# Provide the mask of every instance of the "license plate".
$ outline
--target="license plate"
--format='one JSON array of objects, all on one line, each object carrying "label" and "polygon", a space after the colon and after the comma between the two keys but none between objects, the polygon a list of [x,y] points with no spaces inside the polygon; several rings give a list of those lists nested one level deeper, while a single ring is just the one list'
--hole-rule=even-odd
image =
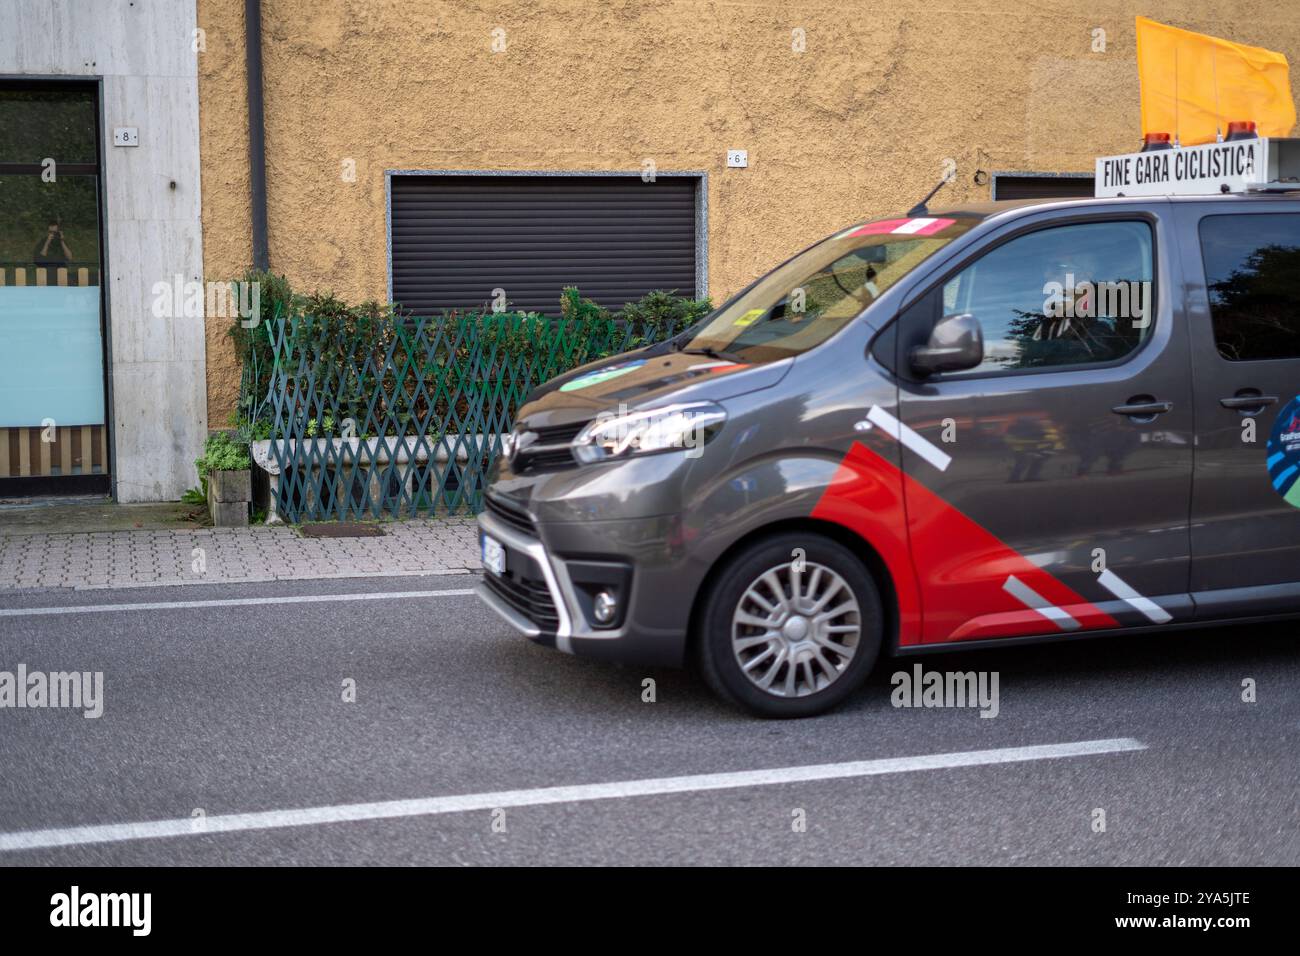
[{"label": "license plate", "polygon": [[506,556],[504,546],[489,535],[484,535],[482,541],[482,562],[484,567],[497,575],[504,575],[506,568]]}]

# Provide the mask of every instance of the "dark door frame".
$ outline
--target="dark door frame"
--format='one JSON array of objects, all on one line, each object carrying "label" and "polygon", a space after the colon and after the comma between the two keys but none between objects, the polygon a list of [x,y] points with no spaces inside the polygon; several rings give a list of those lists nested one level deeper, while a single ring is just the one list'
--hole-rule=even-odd
[{"label": "dark door frame", "polygon": [[[104,147],[106,141],[103,76],[59,76],[0,74],[0,89],[48,89],[62,87],[79,88],[94,92],[96,116],[95,128],[96,146],[96,161],[91,169],[84,169],[85,164],[70,164],[75,174],[95,174],[97,186],[97,210],[100,259],[100,295],[99,299],[105,418],[105,474],[99,475],[0,477],[0,498],[11,496],[105,494],[117,500],[111,349],[109,265],[106,219],[106,167]],[[0,164],[0,172],[41,172],[40,164]]]}]

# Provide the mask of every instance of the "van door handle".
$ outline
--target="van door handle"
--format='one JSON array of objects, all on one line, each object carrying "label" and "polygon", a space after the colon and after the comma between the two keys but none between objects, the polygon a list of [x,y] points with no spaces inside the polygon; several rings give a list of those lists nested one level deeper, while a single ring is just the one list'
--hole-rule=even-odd
[{"label": "van door handle", "polygon": [[1157,415],[1171,411],[1173,407],[1173,403],[1169,401],[1152,400],[1130,400],[1130,403],[1115,406],[1111,409],[1116,414],[1141,418],[1152,419]]},{"label": "van door handle", "polygon": [[1220,403],[1224,408],[1251,412],[1256,413],[1263,411],[1266,407],[1277,403],[1279,397],[1259,394],[1243,394],[1239,393],[1233,397],[1220,399]]}]

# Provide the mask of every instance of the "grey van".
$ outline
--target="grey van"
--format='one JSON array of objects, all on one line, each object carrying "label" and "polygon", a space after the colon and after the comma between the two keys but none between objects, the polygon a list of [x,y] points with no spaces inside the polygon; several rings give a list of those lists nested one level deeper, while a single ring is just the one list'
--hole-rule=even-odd
[{"label": "grey van", "polygon": [[669,341],[573,370],[531,394],[497,463],[479,520],[485,570],[479,593],[509,624],[536,642],[592,658],[660,665],[696,663],[716,693],[760,715],[803,717],[831,708],[859,687],[880,655],[1300,615],[1300,197],[1277,194],[986,203],[864,223],[812,245],[749,286],[693,328]]}]

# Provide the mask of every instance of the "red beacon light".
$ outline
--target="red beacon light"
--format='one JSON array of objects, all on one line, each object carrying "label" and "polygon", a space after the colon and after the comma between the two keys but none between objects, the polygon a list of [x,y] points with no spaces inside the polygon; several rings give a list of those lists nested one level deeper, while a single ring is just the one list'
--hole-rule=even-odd
[{"label": "red beacon light", "polygon": [[1144,135],[1144,140],[1141,152],[1172,149],[1171,137],[1169,133],[1165,132],[1149,132]]},{"label": "red beacon light", "polygon": [[1255,121],[1247,120],[1229,122],[1226,139],[1225,141],[1235,141],[1258,138],[1257,130]]}]

